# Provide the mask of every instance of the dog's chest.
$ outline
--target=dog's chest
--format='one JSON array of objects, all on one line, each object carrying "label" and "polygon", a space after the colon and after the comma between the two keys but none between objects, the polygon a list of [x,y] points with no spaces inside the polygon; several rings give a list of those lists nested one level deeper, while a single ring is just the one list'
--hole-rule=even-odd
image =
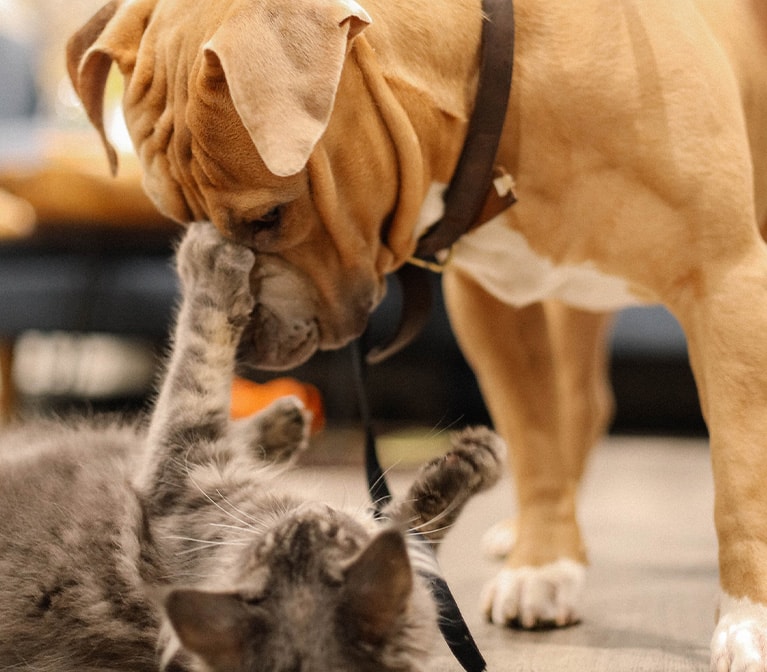
[{"label": "dog's chest", "polygon": [[[589,310],[608,311],[639,303],[639,298],[631,293],[629,284],[625,279],[603,273],[591,263],[571,264],[556,264],[550,259],[537,253],[522,234],[508,227],[500,216],[462,237],[454,246],[450,262],[472,277],[486,290],[505,303],[521,306],[547,299],[558,299],[572,306]],[[442,187],[433,184],[424,204],[417,230],[417,235],[442,216]]]}]

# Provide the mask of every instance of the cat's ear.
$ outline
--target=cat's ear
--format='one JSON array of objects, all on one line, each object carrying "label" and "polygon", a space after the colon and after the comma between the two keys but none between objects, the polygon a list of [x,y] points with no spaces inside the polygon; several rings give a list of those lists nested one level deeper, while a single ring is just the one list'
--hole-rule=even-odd
[{"label": "cat's ear", "polygon": [[346,583],[344,600],[342,604],[345,620],[357,629],[358,636],[364,641],[371,643],[379,643],[390,633],[405,610],[413,587],[412,571],[404,539],[397,530],[386,530],[375,537],[345,570]]},{"label": "cat's ear", "polygon": [[236,594],[185,590],[172,590],[165,599],[165,611],[183,647],[189,651],[199,656],[207,663],[217,669],[237,669],[242,663],[248,633],[252,635],[252,618],[242,601]]}]

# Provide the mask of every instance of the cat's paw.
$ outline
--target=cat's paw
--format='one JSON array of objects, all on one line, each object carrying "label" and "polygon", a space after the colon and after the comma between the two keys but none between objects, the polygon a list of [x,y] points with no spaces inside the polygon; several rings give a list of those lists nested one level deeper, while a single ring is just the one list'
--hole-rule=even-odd
[{"label": "cat's paw", "polygon": [[585,579],[585,567],[580,563],[567,559],[561,559],[555,562],[538,567],[505,568],[484,588],[482,598],[482,609],[488,620],[497,625],[505,626],[510,625],[527,629],[551,627],[562,627],[576,623],[579,619],[578,607]]},{"label": "cat's paw", "polygon": [[196,222],[190,224],[176,254],[177,269],[185,295],[196,294],[202,295],[233,317],[249,316],[253,308],[255,300],[250,291],[250,275],[255,259],[254,253],[250,249],[223,238],[213,225],[207,222]]},{"label": "cat's paw", "polygon": [[451,438],[452,449],[442,458],[442,464],[435,462],[437,468],[452,470],[460,470],[464,475],[466,486],[472,494],[485,490],[495,484],[501,476],[506,448],[504,441],[494,432],[485,426],[470,427],[455,433]]},{"label": "cat's paw", "polygon": [[240,430],[249,433],[247,440],[259,457],[265,461],[274,463],[285,462],[297,455],[307,447],[312,418],[311,412],[306,409],[298,397],[290,395],[277,399],[256,415],[251,418],[240,421],[242,425]]},{"label": "cat's paw", "polygon": [[500,476],[505,445],[498,435],[486,428],[470,428],[452,435],[452,450],[422,466],[408,493],[405,505],[395,506],[389,512],[394,520],[405,517],[412,529],[417,529],[435,543],[440,541],[445,531],[457,518],[461,510],[471,496],[494,485]]}]

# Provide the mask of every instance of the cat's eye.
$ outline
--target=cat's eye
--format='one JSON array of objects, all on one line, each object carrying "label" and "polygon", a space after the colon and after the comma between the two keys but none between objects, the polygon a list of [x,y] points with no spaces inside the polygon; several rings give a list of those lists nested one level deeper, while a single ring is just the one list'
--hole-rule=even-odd
[{"label": "cat's eye", "polygon": [[249,591],[243,591],[238,594],[239,599],[245,604],[249,606],[259,606],[264,602],[267,596],[267,591],[247,590]]}]

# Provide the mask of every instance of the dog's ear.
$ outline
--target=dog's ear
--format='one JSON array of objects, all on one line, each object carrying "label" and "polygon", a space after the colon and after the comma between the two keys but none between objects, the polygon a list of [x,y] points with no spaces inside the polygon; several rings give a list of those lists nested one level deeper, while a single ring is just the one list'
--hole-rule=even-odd
[{"label": "dog's ear", "polygon": [[208,69],[223,72],[234,106],[267,168],[277,176],[291,176],[303,168],[329,121],[349,43],[371,20],[366,11],[353,0],[284,0],[278,3],[239,2],[203,48]]},{"label": "dog's ear", "polygon": [[111,0],[68,40],[66,52],[68,72],[74,88],[82,103],[91,122],[98,130],[107,153],[112,173],[117,173],[117,153],[107,137],[104,125],[103,112],[104,91],[112,63],[116,62],[124,75],[132,73],[139,43],[156,0],[140,0],[123,4],[122,0]]}]

